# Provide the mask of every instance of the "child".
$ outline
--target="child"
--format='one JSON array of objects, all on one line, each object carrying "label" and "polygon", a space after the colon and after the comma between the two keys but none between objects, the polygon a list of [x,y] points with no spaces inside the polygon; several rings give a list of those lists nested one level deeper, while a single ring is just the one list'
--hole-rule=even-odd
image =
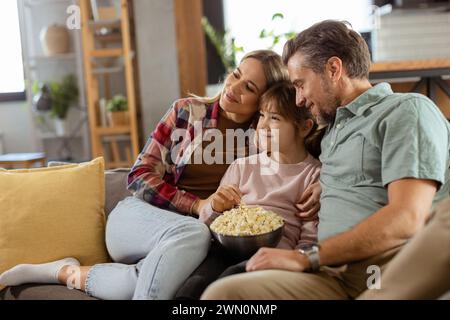
[{"label": "child", "polygon": [[296,249],[303,245],[310,244],[317,241],[317,230],[318,218],[308,221],[301,219],[296,205],[307,187],[318,181],[321,163],[311,155],[318,157],[321,134],[307,109],[295,106],[295,90],[289,82],[281,82],[270,89],[261,97],[260,108],[260,116],[257,128],[256,139],[257,145],[261,153],[245,158],[241,158],[233,162],[226,172],[217,191],[209,197],[209,203],[202,208],[200,218],[204,221],[210,222],[219,214],[234,207],[242,202],[248,205],[257,205],[280,215],[285,221],[284,233],[278,247],[284,249]]},{"label": "child", "polygon": [[[285,221],[285,227],[278,249],[296,249],[303,245],[316,242],[318,219],[307,221],[301,218],[297,205],[305,189],[319,180],[320,162],[314,158],[320,154],[320,142],[323,131],[318,129],[307,109],[297,107],[295,101],[295,90],[289,82],[281,82],[274,85],[260,97],[260,113],[255,141],[261,153],[238,159],[230,165],[222,179],[218,190],[207,198],[199,213],[199,218],[208,225],[219,215],[241,203],[260,206],[279,214]],[[232,274],[245,272],[246,261],[241,262],[238,258],[223,254],[223,250],[214,242],[206,258],[188,279],[176,295],[177,299],[198,299],[206,287],[215,280]]]}]

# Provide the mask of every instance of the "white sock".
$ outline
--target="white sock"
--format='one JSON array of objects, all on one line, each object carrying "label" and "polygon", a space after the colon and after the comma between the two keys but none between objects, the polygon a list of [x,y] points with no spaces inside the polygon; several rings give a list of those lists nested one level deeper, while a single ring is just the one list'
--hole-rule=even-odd
[{"label": "white sock", "polygon": [[28,283],[39,283],[54,284],[59,283],[58,278],[58,274],[62,267],[67,266],[79,266],[80,264],[78,260],[74,258],[65,258],[65,259],[43,264],[20,264],[6,271],[0,275],[0,284],[7,286],[16,286]]}]

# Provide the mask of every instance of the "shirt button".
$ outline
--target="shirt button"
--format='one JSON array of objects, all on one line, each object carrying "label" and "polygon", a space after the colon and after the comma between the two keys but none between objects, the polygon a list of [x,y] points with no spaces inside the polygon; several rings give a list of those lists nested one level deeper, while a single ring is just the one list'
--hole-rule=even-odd
[{"label": "shirt button", "polygon": [[336,125],[336,128],[339,129],[343,127],[344,126],[340,123]]}]

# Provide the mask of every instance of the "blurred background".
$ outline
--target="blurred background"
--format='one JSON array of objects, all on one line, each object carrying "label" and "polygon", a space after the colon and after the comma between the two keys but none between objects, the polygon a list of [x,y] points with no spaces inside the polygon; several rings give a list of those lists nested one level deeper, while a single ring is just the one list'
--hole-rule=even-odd
[{"label": "blurred background", "polygon": [[271,48],[280,53],[286,40],[313,24],[325,19],[346,20],[362,35],[369,45],[372,57],[371,82],[388,81],[397,92],[421,92],[434,100],[445,116],[450,119],[450,0],[349,0],[343,1],[321,0],[47,0],[1,0],[0,5],[0,36],[3,41],[0,60],[0,167],[17,168],[43,165],[50,160],[79,162],[103,155],[109,168],[130,167],[150,133],[174,100],[192,93],[199,95],[212,95],[219,92],[225,73],[234,67],[245,53],[254,49]]}]

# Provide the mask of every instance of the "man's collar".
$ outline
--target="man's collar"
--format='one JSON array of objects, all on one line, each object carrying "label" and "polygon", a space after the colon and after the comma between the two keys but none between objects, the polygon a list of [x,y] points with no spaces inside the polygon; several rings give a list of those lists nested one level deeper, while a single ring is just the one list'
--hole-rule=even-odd
[{"label": "man's collar", "polygon": [[392,94],[393,92],[390,85],[387,83],[380,83],[375,86],[369,89],[355,99],[343,108],[348,110],[355,115],[361,115],[368,109],[374,105],[387,96]]}]

